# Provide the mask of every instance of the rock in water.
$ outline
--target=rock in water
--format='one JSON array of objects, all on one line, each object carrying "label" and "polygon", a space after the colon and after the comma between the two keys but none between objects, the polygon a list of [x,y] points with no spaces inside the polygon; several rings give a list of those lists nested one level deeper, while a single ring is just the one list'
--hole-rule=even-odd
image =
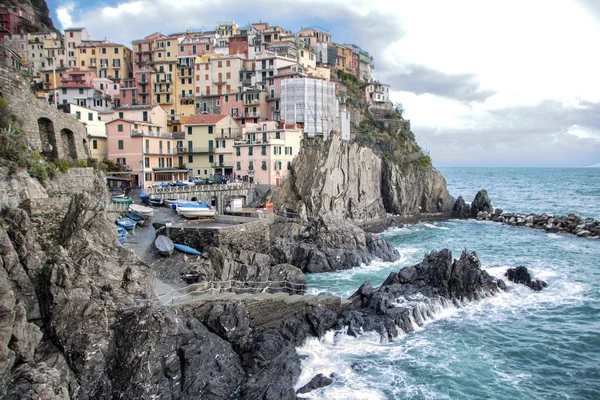
[{"label": "rock in water", "polygon": [[297,394],[304,394],[316,389],[330,385],[334,381],[329,377],[327,377],[322,374],[318,374],[310,380],[311,381],[296,391]]},{"label": "rock in water", "polygon": [[452,211],[452,218],[464,219],[468,219],[470,216],[471,211],[471,207],[467,204],[465,202],[462,196],[459,196],[454,204]]},{"label": "rock in water", "polygon": [[526,267],[522,266],[519,266],[515,268],[509,268],[505,274],[509,280],[515,283],[522,284],[527,286],[536,291],[540,291],[547,286],[546,282],[539,279],[532,279],[531,275]]},{"label": "rock in water", "polygon": [[471,205],[471,217],[476,218],[479,212],[486,212],[492,215],[493,209],[490,199],[486,190],[482,188],[476,195]]}]

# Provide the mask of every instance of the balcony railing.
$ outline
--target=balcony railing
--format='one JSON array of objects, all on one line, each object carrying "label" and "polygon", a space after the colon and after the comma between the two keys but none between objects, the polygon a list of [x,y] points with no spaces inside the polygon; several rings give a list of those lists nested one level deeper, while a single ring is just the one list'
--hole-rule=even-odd
[{"label": "balcony railing", "polygon": [[224,162],[220,163],[218,162],[214,162],[210,164],[212,168],[231,168],[233,167],[233,163],[231,162]]},{"label": "balcony railing", "polygon": [[112,68],[114,69],[118,69],[122,67],[121,66],[120,64],[112,64]]},{"label": "balcony railing", "polygon": [[174,155],[178,154],[176,150],[177,149],[170,150],[172,149],[165,149],[167,150],[161,149],[150,149],[146,148],[143,152],[144,154],[153,155]]},{"label": "balcony railing", "polygon": [[186,98],[194,99],[195,98],[195,94],[191,94],[187,93],[188,94],[180,94],[179,97],[183,99]]},{"label": "balcony railing", "polygon": [[108,68],[108,63],[102,63],[101,61],[100,66],[100,68]]},{"label": "balcony railing", "polygon": [[247,113],[242,113],[236,116],[233,117],[235,118],[256,118],[260,117],[260,113],[256,112],[249,112]]},{"label": "balcony railing", "polygon": [[131,129],[131,131],[130,135],[133,137],[145,136],[156,137],[160,137],[165,138],[172,139],[172,134],[170,133],[147,132],[135,129]]},{"label": "balcony railing", "polygon": [[244,104],[249,105],[258,105],[260,103],[260,99],[246,99],[244,102]]}]

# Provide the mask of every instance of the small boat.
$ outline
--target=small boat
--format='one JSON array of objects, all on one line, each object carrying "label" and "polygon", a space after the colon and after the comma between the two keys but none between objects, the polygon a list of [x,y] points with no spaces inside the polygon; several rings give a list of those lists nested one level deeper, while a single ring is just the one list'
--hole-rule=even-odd
[{"label": "small boat", "polygon": [[127,232],[123,227],[119,226],[117,226],[117,239],[120,244],[123,244],[125,241],[127,237]]},{"label": "small boat", "polygon": [[148,200],[151,196],[143,192],[141,192],[139,196],[142,201],[144,200]]},{"label": "small boat", "polygon": [[152,224],[155,230],[157,231],[162,228],[167,227],[172,225],[172,221],[168,220],[165,220],[161,221],[157,221]]},{"label": "small boat", "polygon": [[173,203],[178,201],[178,199],[164,199],[163,201],[166,206],[171,207]]},{"label": "small boat", "polygon": [[200,203],[196,201],[180,200],[177,200],[173,201],[169,201],[170,204],[172,209],[175,210],[177,209],[177,206],[182,206],[186,205],[191,206],[198,206]]},{"label": "small boat", "polygon": [[164,201],[160,198],[154,196],[150,196],[148,200],[150,204],[150,205],[157,206],[162,206],[164,203]]},{"label": "small boat", "polygon": [[133,204],[133,201],[131,197],[112,197],[112,201],[113,203],[122,204]]},{"label": "small boat", "polygon": [[179,251],[189,254],[196,255],[201,255],[201,252],[191,247],[181,244],[173,244],[174,248],[178,250]]},{"label": "small boat", "polygon": [[139,225],[143,225],[145,221],[146,220],[142,214],[136,212],[130,211],[126,211],[125,214],[126,216],[134,221]]},{"label": "small boat", "polygon": [[125,197],[125,191],[121,189],[113,189],[108,191],[110,192],[110,193],[113,198],[121,198]]},{"label": "small boat", "polygon": [[123,217],[119,218],[117,218],[115,222],[120,226],[128,230],[130,230],[134,229],[136,225],[135,221],[129,218]]},{"label": "small boat", "polygon": [[129,211],[132,211],[140,214],[145,217],[152,217],[154,214],[154,209],[150,207],[143,206],[141,205],[131,204],[129,207]]},{"label": "small boat", "polygon": [[165,235],[159,235],[155,240],[154,244],[159,253],[164,256],[169,256],[173,253],[174,249],[174,245],[172,241]]},{"label": "small boat", "polygon": [[189,182],[179,181],[179,180],[175,182],[176,187],[177,186],[184,187],[193,186],[195,185],[194,182]]},{"label": "small boat", "polygon": [[202,217],[214,217],[216,213],[216,210],[205,207],[192,207],[186,206],[180,207],[178,206],[176,211],[180,215],[184,217],[192,219]]}]

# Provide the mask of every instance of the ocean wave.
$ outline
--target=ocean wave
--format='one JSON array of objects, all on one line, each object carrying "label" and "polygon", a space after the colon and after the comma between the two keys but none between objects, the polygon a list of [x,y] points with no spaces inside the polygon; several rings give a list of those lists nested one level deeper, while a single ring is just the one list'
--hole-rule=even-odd
[{"label": "ocean wave", "polygon": [[450,230],[450,228],[448,227],[440,226],[433,224],[427,223],[423,223],[422,225],[427,227],[430,228],[444,230]]}]

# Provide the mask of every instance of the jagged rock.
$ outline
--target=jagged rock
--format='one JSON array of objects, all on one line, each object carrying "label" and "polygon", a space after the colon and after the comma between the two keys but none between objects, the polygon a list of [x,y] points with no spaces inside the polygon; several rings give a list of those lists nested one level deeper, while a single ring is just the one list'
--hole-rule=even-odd
[{"label": "jagged rock", "polygon": [[506,270],[505,276],[511,281],[519,284],[523,284],[527,286],[536,291],[539,291],[546,287],[547,287],[547,282],[537,279],[532,279],[532,278],[527,268],[523,266],[519,266],[515,268],[510,268]]},{"label": "jagged rock", "polygon": [[579,237],[585,237],[583,238],[590,236],[591,232],[587,230],[583,229],[579,231],[575,234]]},{"label": "jagged rock", "polygon": [[303,394],[308,393],[313,390],[321,388],[329,385],[333,383],[333,379],[322,374],[318,374],[310,380],[311,381],[296,391],[297,394]]},{"label": "jagged rock", "polygon": [[506,289],[504,282],[494,278],[481,269],[481,264],[476,254],[463,251],[459,259],[453,261],[451,251],[444,249],[438,252],[434,250],[420,263],[414,266],[404,268],[397,273],[392,272],[379,288],[373,290],[368,283],[363,284],[351,298],[353,302],[350,308],[343,316],[343,323],[351,327],[354,333],[359,326],[366,331],[377,331],[386,340],[399,334],[398,328],[404,332],[411,332],[415,327],[423,324],[425,320],[431,317],[435,309],[455,303],[480,299]]},{"label": "jagged rock", "polygon": [[452,218],[464,219],[468,219],[470,217],[471,213],[470,209],[470,205],[466,204],[462,196],[459,196],[454,204],[452,211],[452,215],[451,213]]},{"label": "jagged rock", "polygon": [[[368,263],[377,258],[387,261],[396,261],[399,257],[398,251],[386,241],[381,239],[375,234],[367,233],[346,220],[340,219],[331,214],[324,214],[316,220],[307,228],[299,224],[286,222],[272,225],[271,230],[271,249],[272,263],[288,263],[296,266],[305,272],[313,273],[346,269],[358,266],[362,263]],[[309,232],[309,236],[302,236],[302,232]]]},{"label": "jagged rock", "polygon": [[471,217],[476,218],[479,212],[485,211],[483,212],[493,213],[493,209],[492,206],[491,201],[486,190],[482,188],[476,195],[471,205]]}]

